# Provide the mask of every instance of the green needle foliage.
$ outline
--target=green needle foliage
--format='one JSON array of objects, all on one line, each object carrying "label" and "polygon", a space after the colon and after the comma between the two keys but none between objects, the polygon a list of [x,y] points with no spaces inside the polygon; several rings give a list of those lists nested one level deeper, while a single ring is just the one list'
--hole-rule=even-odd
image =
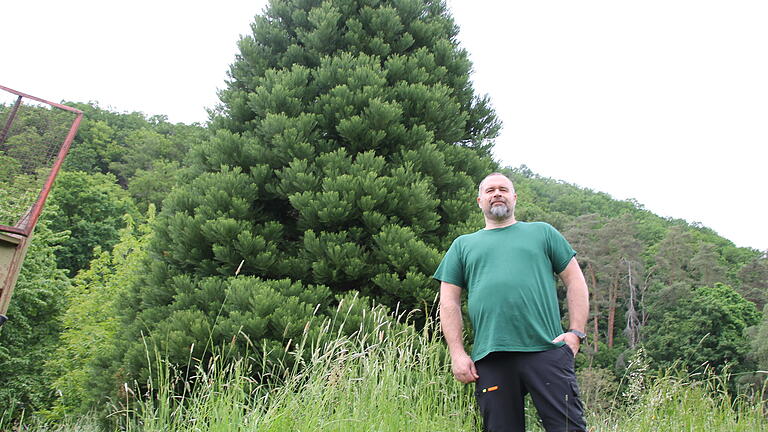
[{"label": "green needle foliage", "polygon": [[193,170],[200,175],[169,195],[158,218],[146,274],[125,301],[125,358],[119,366],[129,379],[149,379],[144,339],[174,364],[182,364],[191,356],[204,359],[211,349],[237,336],[244,353],[247,340],[279,359],[288,340],[301,338],[304,325],[316,314],[329,314],[342,297],[362,306],[368,297],[391,307],[414,308],[433,303],[436,287],[430,277],[448,243],[479,213],[473,203],[477,182],[495,166],[488,152],[500,126],[486,100],[475,96],[469,80],[470,63],[455,39],[458,30],[441,1],[403,0],[393,2],[344,0],[324,1],[273,1],[253,25],[253,34],[242,39],[228,86],[221,94],[222,104],[212,118],[213,140],[195,148]]}]

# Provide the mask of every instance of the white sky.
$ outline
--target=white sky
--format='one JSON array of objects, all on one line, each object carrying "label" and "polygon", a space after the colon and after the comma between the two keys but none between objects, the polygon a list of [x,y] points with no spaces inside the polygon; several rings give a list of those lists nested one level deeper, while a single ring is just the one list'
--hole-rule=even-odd
[{"label": "white sky", "polygon": [[[449,0],[449,4],[460,27],[460,38],[474,64],[473,80],[478,93],[488,93],[504,126],[494,154],[506,166],[526,165],[537,173],[610,194],[617,199],[635,198],[656,214],[702,223],[738,244],[768,251],[766,180],[768,119],[768,1],[712,1],[646,0],[642,2],[610,1],[545,1]],[[206,122],[205,108],[217,103],[216,90],[223,87],[228,65],[233,61],[239,36],[248,32],[253,17],[267,1],[134,1],[129,3],[39,0],[4,4],[0,29],[0,84],[49,100],[98,101],[103,108],[167,115],[173,122]]]}]

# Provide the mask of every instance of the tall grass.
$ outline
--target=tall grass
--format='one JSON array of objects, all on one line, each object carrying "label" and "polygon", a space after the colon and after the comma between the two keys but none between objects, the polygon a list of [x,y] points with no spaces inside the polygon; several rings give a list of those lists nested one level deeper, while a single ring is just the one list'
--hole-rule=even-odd
[{"label": "tall grass", "polygon": [[597,431],[648,432],[712,431],[751,432],[768,431],[767,406],[765,402],[758,402],[742,396],[734,398],[729,393],[724,379],[714,376],[701,380],[672,375],[666,375],[652,379],[652,384],[639,399],[636,405],[625,407],[622,412],[614,410],[611,415],[593,419],[591,424]]},{"label": "tall grass", "polygon": [[[320,325],[322,337],[312,342],[306,337],[294,345],[289,358],[282,364],[268,364],[267,354],[234,360],[228,358],[226,346],[206,364],[191,361],[193,386],[179,380],[189,372],[175,369],[162,361],[154,366],[152,388],[148,395],[127,395],[130,409],[114,412],[119,424],[112,430],[189,432],[198,431],[331,432],[480,431],[480,424],[470,386],[462,386],[451,377],[449,359],[435,323],[429,321],[422,332],[407,323],[407,316],[393,317],[381,310],[373,310],[353,335],[345,335],[343,313],[335,319],[306,326]],[[683,431],[748,432],[768,431],[765,403],[729,395],[725,381],[716,376],[701,380],[671,374],[659,377],[627,377],[641,382],[628,386],[636,393],[621,399],[632,403],[594,412],[587,406],[589,430],[615,432]],[[77,418],[77,422],[61,425],[29,425],[23,430],[97,431],[97,421]],[[528,409],[530,431],[541,431],[533,409]],[[0,429],[7,430],[11,427],[0,420]],[[252,376],[262,376],[258,383]]]},{"label": "tall grass", "polygon": [[[296,365],[286,370],[279,365],[269,365],[261,359],[242,359],[228,363],[222,360],[227,356],[216,357],[206,367],[196,366],[195,385],[184,398],[173,397],[169,389],[176,387],[173,370],[166,365],[161,373],[155,400],[140,400],[135,412],[125,413],[127,430],[168,431],[430,431],[477,430],[471,390],[453,380],[446,351],[434,332],[435,326],[429,322],[422,333],[406,323],[402,315],[397,319],[376,308],[353,335],[345,335],[341,330],[346,323],[333,320],[322,322],[322,338],[313,342],[305,338],[296,345],[289,363]],[[259,376],[272,377],[272,385],[262,385],[251,381],[255,366]]]}]

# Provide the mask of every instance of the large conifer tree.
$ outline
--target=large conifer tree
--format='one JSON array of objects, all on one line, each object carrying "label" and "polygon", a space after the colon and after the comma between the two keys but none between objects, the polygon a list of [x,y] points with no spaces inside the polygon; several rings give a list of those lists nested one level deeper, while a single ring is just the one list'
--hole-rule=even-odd
[{"label": "large conifer tree", "polygon": [[430,279],[443,251],[477,210],[473,203],[477,181],[495,165],[488,155],[499,125],[486,99],[475,96],[469,79],[470,62],[456,41],[457,30],[442,1],[418,0],[292,0],[271,2],[263,15],[256,17],[252,35],[243,38],[228,83],[212,121],[213,140],[195,149],[197,178],[171,195],[158,219],[151,269],[128,303],[128,338],[134,341],[128,349],[126,366],[136,372],[147,359],[138,332],[148,332],[171,360],[186,363],[194,343],[193,356],[239,333],[278,354],[289,338],[299,339],[306,322],[316,310],[323,314],[353,290],[386,305],[410,308],[432,303],[437,285]]}]

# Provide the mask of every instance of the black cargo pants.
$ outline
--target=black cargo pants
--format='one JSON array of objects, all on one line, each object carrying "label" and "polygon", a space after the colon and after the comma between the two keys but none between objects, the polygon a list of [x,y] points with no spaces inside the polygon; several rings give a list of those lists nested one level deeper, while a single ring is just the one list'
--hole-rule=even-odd
[{"label": "black cargo pants", "polygon": [[524,398],[526,394],[530,394],[546,432],[564,432],[587,431],[575,375],[573,352],[566,344],[559,348],[538,352],[494,352],[475,362],[479,377],[476,383],[476,397],[483,419],[485,432],[525,432]]}]

